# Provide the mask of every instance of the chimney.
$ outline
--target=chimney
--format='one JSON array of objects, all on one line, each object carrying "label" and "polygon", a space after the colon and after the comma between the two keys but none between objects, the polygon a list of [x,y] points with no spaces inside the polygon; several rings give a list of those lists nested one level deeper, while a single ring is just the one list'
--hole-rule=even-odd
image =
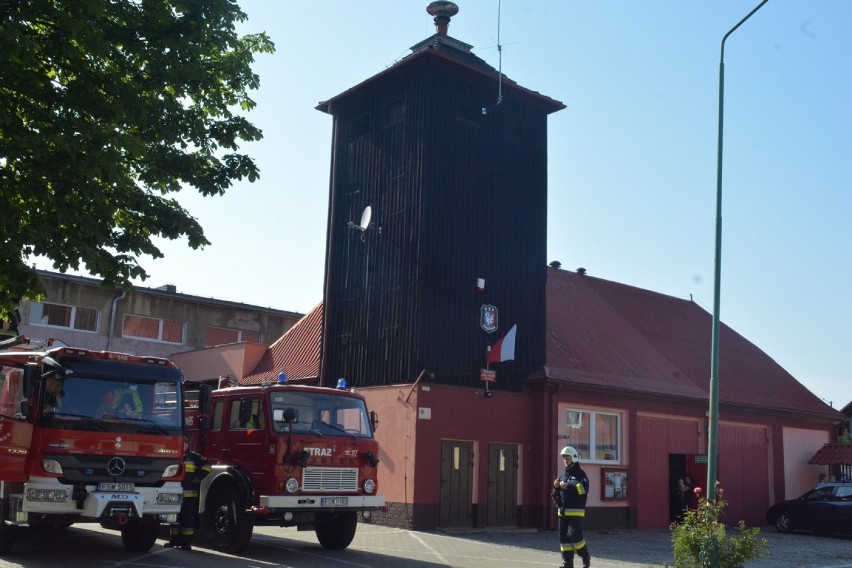
[{"label": "chimney", "polygon": [[427,7],[427,12],[433,16],[437,34],[446,36],[451,17],[457,14],[459,10],[458,6],[454,2],[444,1],[432,1]]}]

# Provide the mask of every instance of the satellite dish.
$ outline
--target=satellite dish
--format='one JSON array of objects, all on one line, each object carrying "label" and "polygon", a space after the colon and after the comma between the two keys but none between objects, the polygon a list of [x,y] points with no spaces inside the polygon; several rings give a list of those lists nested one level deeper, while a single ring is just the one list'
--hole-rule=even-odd
[{"label": "satellite dish", "polygon": [[371,221],[372,210],[369,204],[364,210],[361,217],[360,222],[358,225],[351,221],[347,224],[350,229],[354,228],[359,230],[363,232],[367,230]]},{"label": "satellite dish", "polygon": [[362,214],[360,222],[359,227],[363,232],[368,228],[371,220],[372,211],[371,206],[368,205],[364,210]]}]

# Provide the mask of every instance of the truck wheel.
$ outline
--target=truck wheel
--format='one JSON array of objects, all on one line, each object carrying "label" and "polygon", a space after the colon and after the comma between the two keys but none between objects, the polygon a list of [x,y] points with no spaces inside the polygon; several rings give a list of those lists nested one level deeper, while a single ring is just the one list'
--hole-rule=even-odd
[{"label": "truck wheel", "polygon": [[15,525],[5,523],[8,515],[9,507],[8,498],[3,498],[0,502],[0,554],[8,554],[12,549],[17,533],[18,527]]},{"label": "truck wheel", "polygon": [[326,513],[317,515],[315,531],[319,542],[323,548],[331,550],[342,550],[348,547],[352,541],[355,535],[357,526],[357,513],[353,512],[348,512],[344,513]]},{"label": "truck wheel", "polygon": [[246,512],[246,508],[240,493],[235,487],[221,487],[208,494],[208,506],[212,513],[212,546],[217,550],[232,554],[240,553],[247,546],[251,539],[253,530],[253,521],[251,515]]},{"label": "truck wheel", "polygon": [[159,523],[146,520],[131,522],[121,528],[121,535],[124,546],[127,551],[136,552],[146,552],[154,546],[158,533]]}]

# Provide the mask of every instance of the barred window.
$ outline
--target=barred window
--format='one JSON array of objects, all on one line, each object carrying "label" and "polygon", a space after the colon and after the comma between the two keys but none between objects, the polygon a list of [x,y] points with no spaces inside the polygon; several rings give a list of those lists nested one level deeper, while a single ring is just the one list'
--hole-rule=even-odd
[{"label": "barred window", "polygon": [[122,337],[155,340],[170,343],[182,344],[184,339],[185,323],[180,321],[159,319],[135,315],[126,315],[124,319],[122,330]]},{"label": "barred window", "polygon": [[216,327],[211,326],[206,329],[205,346],[208,347],[232,343],[243,342],[253,342],[258,343],[260,338],[259,332],[255,331]]}]

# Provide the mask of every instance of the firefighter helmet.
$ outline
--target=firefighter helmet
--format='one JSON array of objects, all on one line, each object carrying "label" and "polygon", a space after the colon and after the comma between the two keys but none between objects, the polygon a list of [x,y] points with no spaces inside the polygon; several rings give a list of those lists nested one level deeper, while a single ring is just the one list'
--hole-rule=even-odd
[{"label": "firefighter helmet", "polygon": [[570,456],[574,462],[579,462],[579,455],[575,448],[571,446],[565,446],[560,453],[563,458]]}]

